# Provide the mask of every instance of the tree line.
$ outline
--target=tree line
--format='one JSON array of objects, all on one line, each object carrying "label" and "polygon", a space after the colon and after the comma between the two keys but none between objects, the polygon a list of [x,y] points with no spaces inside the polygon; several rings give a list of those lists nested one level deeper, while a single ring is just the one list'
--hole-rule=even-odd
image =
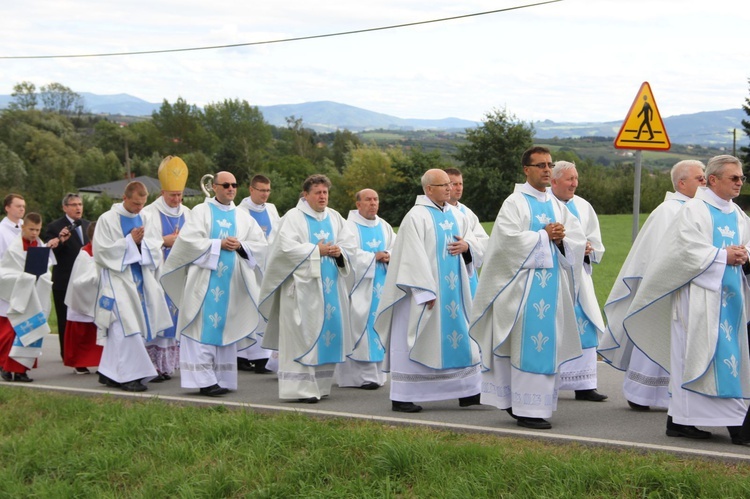
[{"label": "tree line", "polygon": [[[480,127],[468,129],[451,155],[414,147],[380,147],[372,143],[363,143],[356,133],[346,130],[323,134],[306,127],[300,117],[288,116],[285,128],[267,124],[258,108],[241,99],[227,99],[199,107],[180,98],[171,103],[166,98],[150,118],[115,119],[85,112],[82,98],[58,82],[41,87],[39,93],[30,81],[15,85],[10,107],[0,112],[0,194],[18,192],[26,198],[28,210],[41,212],[46,221],[59,217],[62,196],[86,186],[142,175],[155,177],[162,157],[174,154],[184,159],[190,170],[187,187],[198,188],[201,176],[221,170],[231,171],[242,186],[237,199],[247,195],[246,185],[254,174],[264,174],[272,180],[272,199],[282,213],[296,204],[303,179],[316,172],[328,175],[331,180],[330,206],[345,215],[354,207],[354,194],[363,187],[378,190],[381,202],[380,215],[396,226],[421,192],[420,177],[429,168],[459,167],[464,173],[464,202],[473,209],[482,221],[493,221],[504,199],[512,192],[515,183],[524,181],[520,160],[522,152],[533,144],[534,128],[503,109],[487,113]],[[552,159],[576,162],[581,182],[577,193],[590,201],[599,214],[632,213],[634,165],[627,163],[604,166],[578,156],[573,149],[554,151]],[[660,203],[672,183],[664,172],[644,171],[640,209],[647,213]],[[117,201],[104,197],[86,201],[86,217],[93,220]],[[195,204],[202,200],[189,200],[186,204]]]}]

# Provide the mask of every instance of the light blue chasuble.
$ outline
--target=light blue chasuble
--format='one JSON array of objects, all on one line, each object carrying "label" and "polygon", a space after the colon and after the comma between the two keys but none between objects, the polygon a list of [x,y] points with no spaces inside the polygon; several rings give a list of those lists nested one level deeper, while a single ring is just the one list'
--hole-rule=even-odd
[{"label": "light blue chasuble", "polygon": [[[206,297],[203,305],[202,326],[200,343],[218,346],[224,346],[223,333],[227,317],[230,298],[230,287],[235,261],[237,257],[237,252],[221,249],[216,269],[211,271]],[[212,223],[209,239],[223,239],[236,236],[235,210],[224,211],[210,203]]]},{"label": "light blue chasuble", "polygon": [[252,218],[254,218],[263,231],[267,240],[272,229],[271,221],[267,209],[264,209],[261,213],[253,210],[248,210]]},{"label": "light blue chasuble", "polygon": [[[475,269],[473,274],[469,277],[470,289],[472,299],[474,298],[476,291],[478,283],[478,274]],[[466,209],[464,205],[459,205],[459,211],[466,215]]]},{"label": "light blue chasuble", "polygon": [[[324,321],[316,343],[317,351],[317,365],[332,363],[339,363],[344,361],[343,342],[343,332],[341,308],[338,291],[338,282],[339,276],[336,261],[331,257],[325,256],[320,259],[322,284],[324,300]],[[332,241],[333,229],[328,215],[324,220],[317,221],[314,217],[304,214],[308,225],[309,242],[317,245],[319,241]]]},{"label": "light blue chasuble", "polygon": [[[154,337],[150,327],[148,312],[145,302],[145,297],[143,287],[143,275],[141,265],[137,263],[130,264],[131,274],[136,286],[139,299],[143,312],[147,331],[145,335],[146,341],[152,341]],[[120,214],[120,223],[123,236],[127,236],[133,229],[143,227],[141,216],[129,217]]]},{"label": "light blue chasuble", "polygon": [[[177,217],[169,216],[159,211],[162,228],[162,236],[174,234],[177,229],[181,229],[185,222],[185,216],[181,215]],[[176,338],[176,329],[178,309],[166,293],[165,292],[165,297],[170,313],[172,320],[173,326],[162,332],[162,336],[168,338]],[[162,250],[164,260],[166,260],[171,250],[169,247],[163,247]]]},{"label": "light blue chasuble", "polygon": [[[746,335],[746,325],[741,323],[743,302],[741,282],[743,278],[741,267],[734,265],[726,265],[722,281],[722,295],[719,322],[719,331],[715,354],[712,362],[716,380],[718,398],[742,398],[742,392],[740,376],[740,364],[745,361],[740,354],[739,334]],[[739,244],[737,217],[734,211],[728,214],[706,203],[713,220],[713,245],[718,248]]]},{"label": "light blue chasuble", "polygon": [[470,340],[468,332],[468,312],[463,308],[463,303],[460,266],[464,265],[462,255],[450,255],[447,244],[458,240],[453,236],[460,236],[457,222],[450,209],[443,211],[436,208],[427,207],[428,212],[432,215],[436,237],[437,268],[439,280],[438,289],[439,297],[437,302],[441,305],[440,312],[441,357],[443,369],[468,367],[472,365]]},{"label": "light blue chasuble", "polygon": [[[579,300],[576,300],[575,307],[576,320],[579,337],[581,341],[581,347],[584,349],[598,347],[598,342],[597,332],[592,322],[585,313],[581,305]],[[565,205],[572,214],[580,221],[580,214],[572,198]]]},{"label": "light blue chasuble", "polygon": [[[541,268],[534,270],[524,312],[520,366],[521,371],[539,374],[556,374],[556,315],[559,271],[554,244],[550,240],[549,244],[553,255],[553,265],[551,269]],[[531,212],[531,221],[529,230],[536,232],[542,230],[547,224],[555,222],[555,215],[552,201],[541,202],[531,195],[524,194]]]},{"label": "light blue chasuble", "polygon": [[41,312],[36,314],[25,321],[13,326],[15,336],[12,343],[12,347],[31,349],[30,348],[38,349],[40,353],[43,343],[43,337],[27,345],[24,345],[22,338],[47,323],[44,313]]},{"label": "light blue chasuble", "polygon": [[[381,362],[384,358],[384,348],[381,343],[378,335],[374,330],[373,326],[375,319],[386,276],[387,266],[381,262],[374,262],[376,266],[373,279],[373,286],[371,298],[370,312],[363,337],[359,341],[365,340],[368,344],[369,362]],[[383,235],[382,227],[379,222],[378,225],[373,227],[356,224],[359,232],[360,245],[362,250],[374,253],[385,250],[385,239]]]}]

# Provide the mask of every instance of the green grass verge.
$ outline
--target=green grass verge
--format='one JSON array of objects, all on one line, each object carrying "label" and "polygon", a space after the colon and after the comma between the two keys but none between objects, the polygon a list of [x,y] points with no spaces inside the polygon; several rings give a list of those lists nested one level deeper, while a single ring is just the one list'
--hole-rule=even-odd
[{"label": "green grass verge", "polygon": [[308,497],[342,498],[393,497],[749,497],[750,493],[750,466],[695,459],[687,459],[661,453],[643,453],[569,444],[562,445],[479,434],[465,434],[412,427],[387,426],[373,422],[312,418],[298,414],[264,415],[242,410],[172,405],[158,400],[126,400],[105,396],[92,398],[0,387],[0,457],[0,497],[246,497],[269,498]]}]

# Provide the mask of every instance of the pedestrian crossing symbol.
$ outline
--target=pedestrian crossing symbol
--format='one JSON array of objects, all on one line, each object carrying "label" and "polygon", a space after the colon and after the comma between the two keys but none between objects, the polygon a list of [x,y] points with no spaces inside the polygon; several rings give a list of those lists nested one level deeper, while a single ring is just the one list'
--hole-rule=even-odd
[{"label": "pedestrian crossing symbol", "polygon": [[624,149],[655,150],[669,150],[671,146],[667,133],[648,82],[643,82],[614,142],[615,148]]}]

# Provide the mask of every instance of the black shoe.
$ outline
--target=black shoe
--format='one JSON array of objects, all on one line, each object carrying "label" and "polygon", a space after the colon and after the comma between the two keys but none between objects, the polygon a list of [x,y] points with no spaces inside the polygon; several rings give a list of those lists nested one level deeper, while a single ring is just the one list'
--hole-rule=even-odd
[{"label": "black shoe", "polygon": [[224,388],[217,384],[206,387],[200,388],[199,394],[202,395],[212,397],[223,395],[229,392],[230,389]]},{"label": "black shoe", "polygon": [[550,422],[542,418],[533,418],[517,416],[517,425],[523,427],[531,429],[551,429],[552,426]]},{"label": "black shoe", "polygon": [[89,369],[85,367],[79,367],[74,369],[74,373],[78,375],[84,375],[89,374],[91,373]]},{"label": "black shoe", "polygon": [[641,405],[631,401],[628,401],[628,406],[629,404],[630,408],[636,411],[642,412],[649,411],[651,406]]},{"label": "black shoe", "polygon": [[306,398],[299,398],[297,401],[301,403],[314,404],[318,403],[320,399],[316,397],[310,397]]},{"label": "black shoe", "polygon": [[377,383],[373,382],[367,382],[358,387],[359,388],[365,390],[376,390],[381,386]]},{"label": "black shoe", "polygon": [[147,390],[147,386],[141,383],[140,379],[134,380],[129,382],[120,384],[120,388],[125,391],[132,392],[142,392]]},{"label": "black shoe", "polygon": [[1,371],[0,372],[0,378],[1,376],[3,380],[8,381],[13,381],[13,373],[11,373],[3,370]]},{"label": "black shoe", "polygon": [[508,408],[504,410],[513,418],[517,420],[520,419],[513,413],[512,408]]},{"label": "black shoe", "polygon": [[266,365],[269,359],[265,358],[267,359],[258,359],[254,361],[254,372],[257,374],[266,374],[274,372],[271,370],[266,368]]},{"label": "black shoe", "polygon": [[255,365],[247,359],[245,358],[237,357],[237,367],[238,371],[244,371],[253,372],[255,369]]},{"label": "black shoe", "polygon": [[476,394],[472,396],[459,398],[459,407],[467,407],[475,405],[481,405],[480,398],[480,394]]},{"label": "black shoe", "polygon": [[99,372],[99,377],[98,382],[107,386],[108,387],[116,388],[120,388],[121,384],[120,383],[115,381],[100,373]]},{"label": "black shoe", "polygon": [[164,381],[166,381],[165,375],[161,374],[158,374],[156,377],[150,380],[151,383],[160,383]]},{"label": "black shoe", "polygon": [[750,446],[750,441],[742,437],[742,426],[727,426],[730,436],[732,444],[737,445]]},{"label": "black shoe", "polygon": [[591,389],[587,390],[575,390],[575,399],[580,400],[596,402],[600,402],[606,400],[608,396],[597,392],[596,389]]},{"label": "black shoe", "polygon": [[672,437],[683,437],[695,439],[708,439],[712,436],[711,432],[698,429],[694,426],[677,424],[672,421],[672,417],[668,416],[666,435]]},{"label": "black shoe", "polygon": [[13,375],[13,381],[20,382],[31,382],[34,380],[28,376],[27,373],[23,372],[25,373],[12,373]]},{"label": "black shoe", "polygon": [[417,405],[411,402],[406,402],[392,401],[392,411],[398,412],[411,413],[416,413],[422,411],[422,406]]}]

